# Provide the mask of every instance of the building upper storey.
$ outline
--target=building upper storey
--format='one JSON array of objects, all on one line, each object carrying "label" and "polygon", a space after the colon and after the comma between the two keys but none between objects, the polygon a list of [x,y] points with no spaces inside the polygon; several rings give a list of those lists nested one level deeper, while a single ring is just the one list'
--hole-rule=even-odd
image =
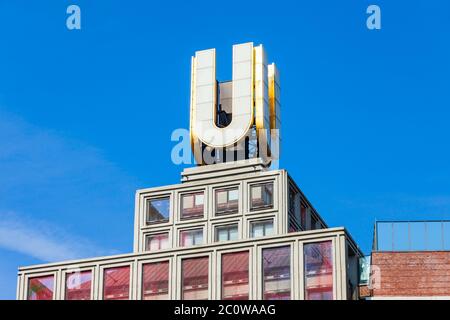
[{"label": "building upper storey", "polygon": [[293,232],[326,228],[326,224],[285,170],[268,170],[261,159],[239,161],[185,169],[182,173],[182,182],[179,184],[138,190],[136,194],[135,227],[134,252],[153,251],[253,238],[274,235],[279,235]]}]

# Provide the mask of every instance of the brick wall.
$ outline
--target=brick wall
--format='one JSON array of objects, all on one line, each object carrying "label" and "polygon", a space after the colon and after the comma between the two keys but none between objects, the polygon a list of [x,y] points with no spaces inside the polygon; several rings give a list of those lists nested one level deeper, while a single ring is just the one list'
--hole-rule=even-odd
[{"label": "brick wall", "polygon": [[438,252],[432,251],[424,252],[372,252],[372,266],[378,266],[381,276],[379,289],[374,288],[373,292],[373,296],[450,296],[450,251],[442,251]]}]

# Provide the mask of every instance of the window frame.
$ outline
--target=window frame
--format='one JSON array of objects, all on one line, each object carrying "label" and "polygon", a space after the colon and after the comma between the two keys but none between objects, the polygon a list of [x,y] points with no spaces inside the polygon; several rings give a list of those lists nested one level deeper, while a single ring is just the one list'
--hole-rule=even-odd
[{"label": "window frame", "polygon": [[82,267],[84,268],[80,268],[74,269],[74,268],[63,270],[61,280],[62,278],[61,292],[63,300],[67,300],[67,293],[66,289],[67,281],[67,276],[74,273],[78,272],[82,273],[83,272],[90,271],[92,279],[91,280],[90,299],[88,300],[94,300],[95,298],[95,289],[94,291],[96,284],[96,268],[94,267]]},{"label": "window frame", "polygon": [[[213,208],[214,216],[221,217],[225,216],[236,215],[240,213],[241,195],[240,185],[231,185],[229,186],[214,187],[213,190],[213,197],[214,197],[213,201],[214,205]],[[218,192],[222,191],[226,191],[227,193],[227,204],[229,201],[229,191],[231,191],[232,190],[236,190],[238,195],[237,204],[237,208],[234,210],[229,210],[221,212],[218,212]]]},{"label": "window frame", "polygon": [[[197,226],[193,226],[188,228],[180,228],[177,233],[178,233],[177,242],[177,247],[180,248],[186,248],[195,247],[201,245],[203,245],[207,243],[207,238],[206,240],[207,235],[205,231],[205,227],[202,225],[198,226],[197,224]],[[182,237],[182,233],[185,232],[193,231],[196,230],[201,230],[202,232],[202,243],[200,244],[195,244],[188,246],[183,246],[181,245]]]},{"label": "window frame", "polygon": [[104,293],[105,286],[104,288],[105,270],[107,269],[125,267],[129,267],[130,272],[129,281],[129,293],[128,300],[133,300],[133,284],[134,262],[132,261],[126,261],[128,262],[116,263],[117,264],[102,265],[100,266],[99,275],[99,291],[98,299],[105,301],[104,297]]},{"label": "window frame", "polygon": [[183,264],[183,260],[197,258],[208,258],[208,296],[207,300],[212,300],[213,293],[212,274],[213,269],[212,262],[212,254],[207,252],[199,252],[201,253],[189,254],[177,256],[177,266],[176,271],[177,275],[177,279],[181,280],[177,283],[178,287],[176,291],[177,292],[176,296],[176,300],[183,300],[183,269],[182,271]]},{"label": "window frame", "polygon": [[296,255],[295,254],[295,246],[296,240],[292,241],[263,245],[258,246],[258,286],[257,290],[259,299],[263,301],[264,294],[264,290],[265,286],[264,282],[263,253],[264,249],[274,249],[278,248],[289,247],[290,253],[290,300],[295,300],[295,281],[296,275],[294,272],[294,267],[296,262],[295,259]]},{"label": "window frame", "polygon": [[57,296],[58,280],[58,271],[45,271],[47,272],[42,272],[26,274],[24,278],[24,286],[25,284],[24,296],[25,300],[30,300],[28,299],[30,279],[44,277],[53,276],[53,285],[52,300],[56,300]]},{"label": "window frame", "polygon": [[299,256],[300,266],[301,272],[299,272],[299,281],[300,285],[299,288],[300,300],[306,300],[306,285],[305,280],[306,272],[304,245],[324,242],[331,241],[333,262],[333,267],[332,271],[333,273],[332,277],[333,281],[333,299],[331,300],[336,300],[338,295],[337,280],[338,273],[337,266],[338,260],[341,257],[337,256],[339,248],[336,247],[339,242],[337,238],[331,236],[322,238],[303,240],[299,241]]},{"label": "window frame", "polygon": [[[170,194],[161,194],[159,195],[153,195],[149,197],[144,197],[144,212],[145,226],[150,226],[162,224],[166,224],[170,223],[172,218],[173,212],[172,199],[172,195]],[[166,219],[160,220],[150,221],[149,218],[149,206],[151,201],[156,200],[164,200],[164,199],[168,200],[169,208],[168,216]]]},{"label": "window frame", "polygon": [[[250,213],[254,213],[263,211],[272,210],[276,210],[276,196],[275,198],[276,190],[276,181],[278,181],[273,179],[271,180],[252,181],[248,185],[248,208]],[[270,205],[266,205],[257,207],[253,207],[252,203],[253,197],[253,188],[255,187],[268,185],[269,184],[273,185],[272,186],[272,202]]]},{"label": "window frame", "polygon": [[218,250],[216,256],[216,266],[218,278],[217,287],[217,299],[223,299],[223,282],[222,263],[223,255],[236,253],[247,252],[248,254],[248,300],[253,300],[253,277],[254,279],[253,260],[255,255],[253,246],[246,246],[242,247]]},{"label": "window frame", "polygon": [[[241,239],[240,234],[240,229],[239,222],[237,221],[233,222],[232,222],[225,224],[215,224],[214,227],[213,242],[216,243],[220,243],[232,241],[236,241]],[[219,240],[218,237],[218,229],[222,229],[229,228],[231,227],[235,227],[237,232],[237,239],[233,240],[227,239],[228,240]],[[227,233],[228,234],[228,238],[229,238],[229,229]]]},{"label": "window frame", "polygon": [[144,265],[154,263],[169,262],[168,289],[168,298],[169,300],[173,298],[172,283],[173,285],[173,267],[174,265],[173,258],[169,256],[170,257],[163,257],[155,259],[156,258],[142,260],[138,261],[137,267],[138,269],[138,281],[136,282],[137,286],[137,300],[143,300],[144,294],[143,296],[144,285],[143,287],[144,281]]},{"label": "window frame", "polygon": [[[180,222],[184,222],[193,220],[204,219],[206,218],[208,206],[208,201],[207,199],[208,195],[206,190],[204,189],[201,189],[197,190],[192,190],[180,192],[178,196],[179,201],[178,205],[179,219]],[[194,196],[194,205],[195,203],[195,195],[199,194],[203,192],[203,210],[201,215],[197,214],[192,216],[186,217],[183,216],[183,200],[185,196]]]},{"label": "window frame", "polygon": [[[170,230],[159,230],[155,232],[145,233],[144,236],[144,244],[143,249],[144,247],[144,252],[158,252],[162,250],[172,249],[171,233]],[[151,237],[162,235],[163,235],[166,234],[167,236],[167,243],[168,247],[166,248],[154,250],[149,250],[148,245],[148,238]]]},{"label": "window frame", "polygon": [[[253,239],[267,237],[276,235],[275,228],[275,217],[269,216],[271,217],[265,217],[265,218],[249,220],[248,223],[249,228],[248,231],[249,231],[248,236],[249,239]],[[253,236],[253,225],[259,223],[263,223],[268,222],[271,221],[272,223],[272,233],[271,235],[267,235],[266,232],[266,227],[264,227],[264,234],[263,236],[259,236],[257,237]]]}]

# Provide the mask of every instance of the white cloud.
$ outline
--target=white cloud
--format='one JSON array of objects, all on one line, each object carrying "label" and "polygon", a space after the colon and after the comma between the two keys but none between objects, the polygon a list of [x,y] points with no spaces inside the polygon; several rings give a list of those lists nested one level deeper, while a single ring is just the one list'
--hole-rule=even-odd
[{"label": "white cloud", "polygon": [[11,213],[0,213],[0,247],[27,255],[46,262],[75,259],[77,258],[111,254],[113,252],[99,248],[88,240],[68,233],[60,227],[53,225],[41,220],[38,220]]}]

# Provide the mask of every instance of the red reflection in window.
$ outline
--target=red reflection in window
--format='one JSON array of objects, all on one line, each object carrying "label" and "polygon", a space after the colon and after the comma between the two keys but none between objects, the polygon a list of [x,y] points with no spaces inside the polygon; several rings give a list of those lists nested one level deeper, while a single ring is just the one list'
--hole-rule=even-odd
[{"label": "red reflection in window", "polygon": [[53,300],[54,284],[54,275],[49,275],[51,276],[47,276],[30,278],[28,282],[28,291],[27,300]]},{"label": "red reflection in window", "polygon": [[249,296],[249,255],[248,250],[244,252],[222,254],[222,300],[248,300]]},{"label": "red reflection in window", "polygon": [[304,249],[305,277],[305,298],[308,300],[333,300],[333,269],[332,246],[332,241],[327,241],[325,242],[305,244]]},{"label": "red reflection in window", "polygon": [[194,258],[186,259],[182,260],[182,299],[187,300],[208,300],[208,281],[209,257],[203,257],[201,258]]},{"label": "red reflection in window", "polygon": [[67,273],[66,278],[66,287],[65,300],[90,300],[91,298],[92,271],[84,271],[80,272]]},{"label": "red reflection in window", "polygon": [[109,268],[104,270],[103,298],[105,300],[125,300],[129,299],[129,293],[130,271],[130,266],[125,266],[123,267],[119,267]]},{"label": "red reflection in window", "polygon": [[291,291],[290,264],[290,246],[285,247],[263,249],[263,278],[264,282],[263,300],[289,300],[291,296],[290,291]]},{"label": "red reflection in window", "polygon": [[168,295],[169,289],[169,261],[152,263],[143,265],[143,287],[142,298],[145,300],[166,300],[170,297]]}]

